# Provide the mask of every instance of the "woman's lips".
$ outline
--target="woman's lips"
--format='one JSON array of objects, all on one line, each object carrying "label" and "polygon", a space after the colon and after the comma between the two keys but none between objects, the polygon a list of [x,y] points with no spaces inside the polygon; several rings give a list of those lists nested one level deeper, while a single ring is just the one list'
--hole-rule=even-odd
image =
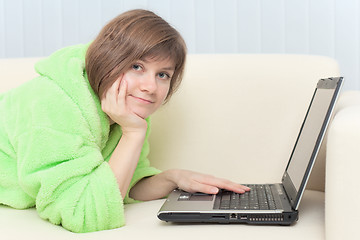
[{"label": "woman's lips", "polygon": [[149,103],[147,104],[154,103],[153,101],[143,98],[131,95],[130,96],[132,97],[136,100],[143,103]]}]

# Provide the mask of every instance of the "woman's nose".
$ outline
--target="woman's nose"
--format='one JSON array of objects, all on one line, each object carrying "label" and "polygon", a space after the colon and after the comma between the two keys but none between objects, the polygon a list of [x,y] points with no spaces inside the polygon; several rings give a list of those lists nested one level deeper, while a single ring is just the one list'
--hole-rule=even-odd
[{"label": "woman's nose", "polygon": [[146,91],[150,93],[154,93],[155,92],[157,88],[157,84],[155,75],[149,75],[151,74],[144,76],[144,78],[142,79],[140,87],[142,91]]}]

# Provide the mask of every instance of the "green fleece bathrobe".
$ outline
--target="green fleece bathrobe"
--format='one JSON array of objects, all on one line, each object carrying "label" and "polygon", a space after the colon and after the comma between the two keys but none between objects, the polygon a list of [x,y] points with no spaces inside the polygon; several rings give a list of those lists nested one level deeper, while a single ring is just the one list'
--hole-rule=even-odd
[{"label": "green fleece bathrobe", "polygon": [[[123,203],[134,202],[127,196],[123,201],[114,174],[107,163],[122,134],[120,125],[115,124],[110,126],[108,117],[101,109],[100,101],[89,84],[85,70],[85,55],[88,45],[79,45],[62,49],[56,52],[48,58],[37,63],[35,67],[40,76],[0,96],[0,204],[22,209],[35,206],[41,218],[46,219],[55,224],[60,224],[67,229],[74,232],[86,232],[116,228],[125,225]],[[150,167],[147,157],[149,151],[148,136],[148,130],[139,161],[131,183],[131,187],[142,178],[159,173],[157,169]]]}]

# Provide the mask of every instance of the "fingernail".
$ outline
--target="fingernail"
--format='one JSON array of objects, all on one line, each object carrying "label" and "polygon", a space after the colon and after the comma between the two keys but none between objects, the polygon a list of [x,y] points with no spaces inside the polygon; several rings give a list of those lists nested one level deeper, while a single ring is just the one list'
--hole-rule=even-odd
[{"label": "fingernail", "polygon": [[212,190],[210,190],[212,194],[217,194],[219,190],[218,188],[214,187],[212,188],[210,189]]}]

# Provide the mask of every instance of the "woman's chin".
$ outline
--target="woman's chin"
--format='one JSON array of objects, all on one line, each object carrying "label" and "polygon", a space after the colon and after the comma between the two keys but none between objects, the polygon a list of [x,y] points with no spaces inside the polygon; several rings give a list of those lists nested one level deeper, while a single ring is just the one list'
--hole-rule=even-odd
[{"label": "woman's chin", "polygon": [[133,113],[142,118],[145,119],[149,116],[151,116],[149,115],[151,114],[146,111],[142,111],[135,109],[134,108]]}]

